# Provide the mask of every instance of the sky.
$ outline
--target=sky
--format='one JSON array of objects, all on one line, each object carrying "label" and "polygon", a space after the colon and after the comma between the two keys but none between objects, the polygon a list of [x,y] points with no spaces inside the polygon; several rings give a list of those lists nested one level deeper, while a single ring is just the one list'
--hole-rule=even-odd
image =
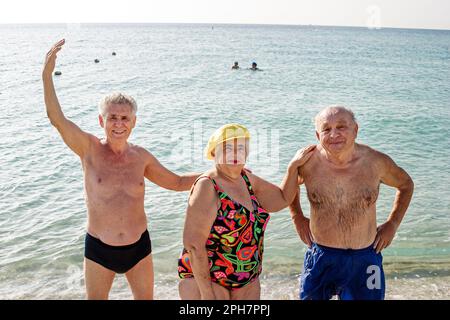
[{"label": "sky", "polygon": [[105,1],[85,0],[72,1],[54,0],[7,0],[2,2],[0,14],[0,23],[204,23],[273,24],[354,26],[440,29],[450,29],[450,0],[109,0]]}]

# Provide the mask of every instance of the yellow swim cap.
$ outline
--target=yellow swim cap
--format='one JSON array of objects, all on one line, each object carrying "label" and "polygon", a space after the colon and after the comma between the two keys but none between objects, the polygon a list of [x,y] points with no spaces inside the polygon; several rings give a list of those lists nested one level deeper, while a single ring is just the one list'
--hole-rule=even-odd
[{"label": "yellow swim cap", "polygon": [[245,138],[250,139],[250,134],[247,128],[241,125],[234,123],[231,124],[227,124],[221,127],[214,132],[209,139],[208,143],[205,149],[205,155],[207,159],[211,160],[215,159],[211,152],[215,150],[216,146],[225,141],[237,138]]}]

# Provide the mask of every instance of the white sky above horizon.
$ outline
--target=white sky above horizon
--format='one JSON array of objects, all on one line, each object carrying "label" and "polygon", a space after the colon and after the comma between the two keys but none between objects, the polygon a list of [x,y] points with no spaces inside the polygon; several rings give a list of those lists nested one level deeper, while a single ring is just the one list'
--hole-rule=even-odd
[{"label": "white sky above horizon", "polygon": [[105,1],[83,0],[73,1],[51,0],[15,0],[2,3],[0,14],[0,23],[146,23],[231,23],[254,24],[282,24],[356,26],[389,27],[439,29],[450,29],[450,0],[444,0],[260,0],[122,0],[109,0]]}]

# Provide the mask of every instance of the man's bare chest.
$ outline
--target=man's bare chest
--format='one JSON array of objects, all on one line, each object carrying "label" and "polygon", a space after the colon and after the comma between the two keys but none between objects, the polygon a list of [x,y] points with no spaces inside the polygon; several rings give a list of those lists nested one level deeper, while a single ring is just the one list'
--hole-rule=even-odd
[{"label": "man's bare chest", "polygon": [[123,192],[133,194],[138,194],[143,193],[145,187],[144,180],[145,164],[137,157],[129,157],[121,159],[114,158],[102,155],[103,154],[96,154],[84,162],[85,176],[85,181],[88,189],[95,191],[95,193],[107,196],[113,195],[118,192]]},{"label": "man's bare chest", "polygon": [[307,191],[307,195],[311,205],[317,208],[340,209],[355,211],[367,209],[375,203],[378,197],[380,180],[375,171],[371,167],[358,166],[344,171],[338,172],[325,167],[316,166],[304,175],[305,184]]}]

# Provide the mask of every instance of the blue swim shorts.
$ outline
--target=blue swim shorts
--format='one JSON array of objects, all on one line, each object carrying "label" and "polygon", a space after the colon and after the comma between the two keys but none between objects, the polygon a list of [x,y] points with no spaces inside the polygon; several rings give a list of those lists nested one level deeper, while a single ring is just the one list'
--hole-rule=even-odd
[{"label": "blue swim shorts", "polygon": [[383,300],[385,295],[385,281],[384,272],[382,266],[382,257],[381,253],[376,253],[372,246],[362,249],[340,249],[327,247],[320,245],[314,243],[306,252],[304,262],[304,269],[301,276],[300,293],[300,299],[305,300],[328,300],[337,295],[340,300]]}]

